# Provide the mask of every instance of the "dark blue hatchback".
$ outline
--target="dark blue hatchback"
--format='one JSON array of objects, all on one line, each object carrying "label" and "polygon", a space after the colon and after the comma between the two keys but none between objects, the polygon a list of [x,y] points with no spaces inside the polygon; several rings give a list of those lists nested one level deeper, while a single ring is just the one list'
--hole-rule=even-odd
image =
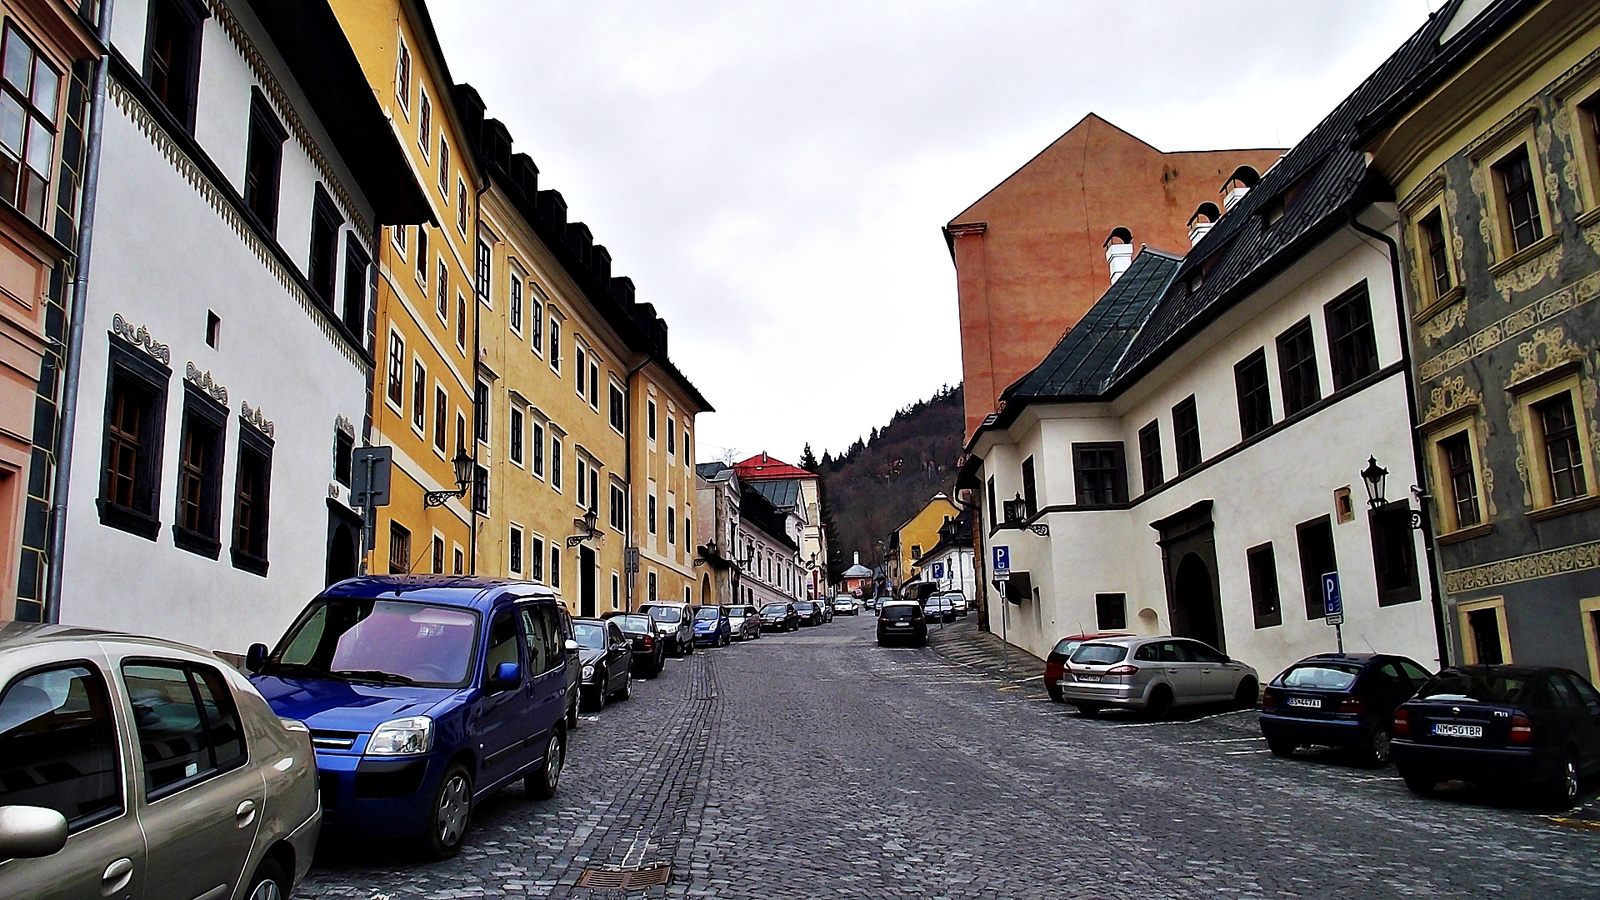
[{"label": "dark blue hatchback", "polygon": [[456,576],[389,576],[352,579],[336,584],[311,601],[270,654],[263,644],[251,647],[248,661],[253,683],[279,716],[304,721],[311,729],[322,795],[324,834],[380,838],[420,838],[426,853],[443,859],[458,852],[474,805],[488,794],[520,778],[534,797],[549,797],[556,791],[566,748],[566,716],[576,663],[569,614],[545,585]]},{"label": "dark blue hatchback", "polygon": [[1369,765],[1385,765],[1389,760],[1394,710],[1416,692],[1431,675],[1410,658],[1381,654],[1328,654],[1312,656],[1291,665],[1264,689],[1261,704],[1260,726],[1273,754],[1286,757],[1301,745],[1320,745],[1351,751]]}]

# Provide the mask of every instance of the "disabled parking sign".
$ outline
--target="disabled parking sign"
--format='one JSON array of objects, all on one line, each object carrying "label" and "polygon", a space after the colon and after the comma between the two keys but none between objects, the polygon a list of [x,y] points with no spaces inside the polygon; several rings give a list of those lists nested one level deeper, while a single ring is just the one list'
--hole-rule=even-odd
[{"label": "disabled parking sign", "polygon": [[1337,572],[1330,572],[1322,575],[1321,579],[1325,613],[1325,620],[1327,625],[1342,625],[1344,619],[1339,576]]},{"label": "disabled parking sign", "polygon": [[992,548],[993,557],[992,574],[997,578],[1008,578],[1010,573],[1009,546],[997,545]]}]

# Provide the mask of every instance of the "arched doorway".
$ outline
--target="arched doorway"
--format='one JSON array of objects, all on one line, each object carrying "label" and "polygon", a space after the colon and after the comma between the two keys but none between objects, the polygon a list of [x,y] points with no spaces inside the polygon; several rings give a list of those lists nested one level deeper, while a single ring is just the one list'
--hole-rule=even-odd
[{"label": "arched doorway", "polygon": [[711,582],[707,573],[702,576],[701,591],[701,605],[707,606],[712,605]]},{"label": "arched doorway", "polygon": [[350,525],[342,521],[335,521],[332,526],[326,562],[326,585],[356,576],[358,569],[358,555],[355,530]]},{"label": "arched doorway", "polygon": [[1175,634],[1195,639],[1214,647],[1221,647],[1220,612],[1212,586],[1213,580],[1210,569],[1197,553],[1189,553],[1183,557],[1178,566],[1173,581],[1173,625]]}]

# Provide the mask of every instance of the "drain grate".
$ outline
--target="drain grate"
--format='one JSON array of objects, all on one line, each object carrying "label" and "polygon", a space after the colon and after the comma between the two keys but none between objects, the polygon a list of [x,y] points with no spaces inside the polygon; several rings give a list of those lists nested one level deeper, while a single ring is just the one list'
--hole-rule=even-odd
[{"label": "drain grate", "polygon": [[658,865],[639,869],[585,869],[575,885],[582,888],[616,890],[633,890],[669,884],[671,875],[671,865]]}]

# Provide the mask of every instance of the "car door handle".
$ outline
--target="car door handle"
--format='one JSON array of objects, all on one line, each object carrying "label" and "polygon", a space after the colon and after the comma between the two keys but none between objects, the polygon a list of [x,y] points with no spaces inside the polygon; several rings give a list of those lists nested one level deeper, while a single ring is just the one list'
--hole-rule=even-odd
[{"label": "car door handle", "polygon": [[108,865],[102,875],[102,895],[109,895],[119,892],[129,884],[134,872],[134,866],[131,859],[125,857],[116,860]]},{"label": "car door handle", "polygon": [[254,820],[256,809],[256,804],[254,800],[249,799],[245,799],[236,807],[235,814],[238,825],[238,827],[243,828],[249,826]]}]

